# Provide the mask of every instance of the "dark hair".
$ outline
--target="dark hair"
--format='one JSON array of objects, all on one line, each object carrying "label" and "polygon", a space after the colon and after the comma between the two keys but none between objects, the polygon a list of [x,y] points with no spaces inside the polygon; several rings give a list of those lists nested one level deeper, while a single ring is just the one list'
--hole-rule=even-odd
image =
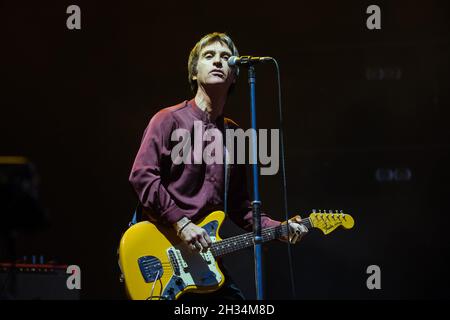
[{"label": "dark hair", "polygon": [[[188,80],[191,88],[195,95],[198,88],[197,80],[193,80],[193,76],[197,75],[197,67],[200,51],[206,46],[210,44],[215,42],[219,42],[228,46],[231,51],[233,56],[239,56],[238,50],[231,39],[228,35],[224,33],[215,32],[206,35],[198,42],[191,51],[189,56],[188,63]],[[235,66],[235,74],[237,78],[239,74],[239,68]],[[232,84],[229,93],[234,85]]]}]

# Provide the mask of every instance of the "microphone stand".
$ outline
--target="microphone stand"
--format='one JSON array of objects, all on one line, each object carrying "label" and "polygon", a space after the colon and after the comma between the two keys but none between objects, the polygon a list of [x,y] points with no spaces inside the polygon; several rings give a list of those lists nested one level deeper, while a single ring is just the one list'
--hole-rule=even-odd
[{"label": "microphone stand", "polygon": [[250,88],[251,120],[252,134],[251,138],[252,146],[251,152],[252,156],[253,182],[253,194],[254,200],[252,201],[253,225],[254,247],[255,278],[256,288],[257,300],[263,300],[262,262],[262,247],[261,224],[261,211],[260,213],[261,202],[259,196],[259,181],[258,166],[257,151],[256,118],[256,96],[255,89],[256,75],[254,65],[251,63],[248,64],[248,80]]}]

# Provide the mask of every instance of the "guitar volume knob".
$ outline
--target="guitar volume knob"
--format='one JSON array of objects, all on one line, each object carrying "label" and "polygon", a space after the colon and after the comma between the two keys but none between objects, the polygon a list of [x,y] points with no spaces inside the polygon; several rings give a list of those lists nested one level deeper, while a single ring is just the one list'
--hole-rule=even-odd
[{"label": "guitar volume knob", "polygon": [[183,280],[180,278],[179,278],[175,280],[176,285],[181,286],[183,284]]}]

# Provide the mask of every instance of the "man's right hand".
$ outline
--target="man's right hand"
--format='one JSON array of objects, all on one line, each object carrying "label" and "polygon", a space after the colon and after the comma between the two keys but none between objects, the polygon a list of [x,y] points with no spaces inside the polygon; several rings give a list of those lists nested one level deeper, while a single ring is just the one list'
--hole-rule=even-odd
[{"label": "man's right hand", "polygon": [[[175,229],[179,235],[180,239],[193,251],[199,252],[203,251],[204,252],[211,246],[212,242],[208,234],[203,228],[199,227],[192,222],[187,218],[183,218],[174,224]],[[178,231],[182,228],[181,232]]]}]

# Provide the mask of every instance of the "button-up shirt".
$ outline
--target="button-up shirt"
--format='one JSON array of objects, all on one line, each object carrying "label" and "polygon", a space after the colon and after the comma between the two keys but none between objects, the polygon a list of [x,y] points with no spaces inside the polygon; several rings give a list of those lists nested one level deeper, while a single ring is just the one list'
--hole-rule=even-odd
[{"label": "button-up shirt", "polygon": [[[193,99],[161,110],[152,117],[144,133],[141,144],[133,165],[129,179],[142,205],[149,214],[149,218],[155,219],[164,224],[172,224],[185,217],[195,221],[207,215],[213,211],[224,209],[224,163],[207,164],[203,156],[203,149],[215,139],[201,139],[201,149],[193,146],[196,133],[194,124],[204,132],[208,129],[218,129],[222,138],[222,147],[225,142],[224,135],[224,128],[236,129],[239,127],[231,120],[220,116],[215,121],[211,121],[207,112],[200,109]],[[227,214],[236,224],[248,231],[252,229],[252,210],[247,189],[246,172],[245,164],[237,164],[230,164]],[[173,162],[171,154],[180,140],[173,141],[172,133],[177,129],[184,129],[191,138],[191,144],[190,153],[178,153],[191,161]],[[281,222],[273,220],[265,214],[261,213],[261,223],[263,228],[277,225]]]}]

